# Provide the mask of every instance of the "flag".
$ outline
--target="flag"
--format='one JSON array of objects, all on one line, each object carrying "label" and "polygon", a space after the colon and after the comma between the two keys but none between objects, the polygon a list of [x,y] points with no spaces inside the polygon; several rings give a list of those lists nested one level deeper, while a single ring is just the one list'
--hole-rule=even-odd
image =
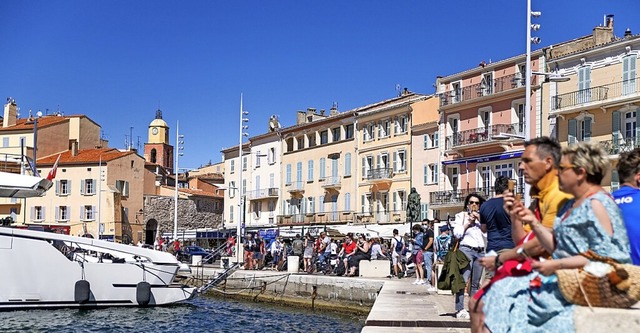
[{"label": "flag", "polygon": [[60,159],[61,155],[59,154],[57,158],[55,163],[54,163],[53,167],[50,171],[47,177],[47,180],[51,181],[52,180],[55,178],[58,165],[58,163]]}]

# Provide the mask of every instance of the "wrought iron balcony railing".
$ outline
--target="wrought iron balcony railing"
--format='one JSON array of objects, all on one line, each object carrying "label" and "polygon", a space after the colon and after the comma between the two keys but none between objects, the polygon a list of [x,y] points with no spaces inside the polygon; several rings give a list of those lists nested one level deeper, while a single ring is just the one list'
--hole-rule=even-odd
[{"label": "wrought iron balcony railing", "polygon": [[331,176],[327,178],[325,178],[324,184],[321,186],[324,188],[340,188],[341,186],[341,177],[339,176]]},{"label": "wrought iron balcony railing", "polygon": [[266,188],[268,189],[263,189],[248,191],[246,195],[249,200],[255,200],[259,199],[268,198],[278,197],[279,195],[279,188]]},{"label": "wrought iron balcony railing", "polygon": [[605,151],[607,153],[610,155],[615,155],[626,152],[630,152],[636,148],[640,147],[640,136],[635,138],[629,138],[623,139],[623,138],[601,141],[599,143]]},{"label": "wrought iron balcony railing", "polygon": [[524,121],[520,123],[512,124],[499,124],[462,131],[449,136],[446,139],[446,149],[450,149],[466,145],[484,142],[490,142],[504,139],[509,137],[505,137],[504,134],[511,135],[524,136],[524,132],[525,126]]},{"label": "wrought iron balcony railing", "polygon": [[[465,198],[470,194],[474,193],[478,193],[486,199],[489,199],[495,196],[495,187],[485,187],[483,188],[475,188],[452,190],[431,192],[429,195],[430,197],[430,205],[435,206],[463,206]],[[516,187],[516,193],[524,193],[524,183],[519,183]]]},{"label": "wrought iron balcony railing", "polygon": [[320,212],[299,214],[283,215],[277,216],[277,225],[302,225],[325,224],[334,224],[355,222],[355,213],[352,211],[332,211],[330,212]]},{"label": "wrought iron balcony railing", "polygon": [[640,93],[640,79],[635,78],[633,79],[614,83],[575,91],[568,93],[557,95],[552,97],[552,111],[562,111],[565,109],[589,103],[604,101],[608,101],[614,99],[634,96]]},{"label": "wrought iron balcony railing", "polygon": [[379,168],[375,169],[369,169],[367,175],[366,179],[369,180],[382,180],[389,179],[392,177],[393,173],[393,169],[391,168]]},{"label": "wrought iron balcony railing", "polygon": [[[511,74],[491,80],[454,90],[446,91],[440,95],[440,107],[445,106],[461,102],[480,98],[513,89],[524,87],[525,83],[524,77],[520,74]],[[536,76],[532,76],[532,84],[536,84]]]},{"label": "wrought iron balcony railing", "polygon": [[304,181],[294,181],[290,183],[292,184],[288,184],[288,192],[304,192]]}]

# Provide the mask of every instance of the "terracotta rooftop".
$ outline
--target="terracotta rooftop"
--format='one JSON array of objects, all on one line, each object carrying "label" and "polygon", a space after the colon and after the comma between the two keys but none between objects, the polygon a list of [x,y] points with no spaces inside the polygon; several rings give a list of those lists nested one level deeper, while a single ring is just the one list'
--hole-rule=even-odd
[{"label": "terracotta rooftop", "polygon": [[[66,151],[61,154],[59,165],[89,164],[97,164],[101,161],[110,161],[135,153],[134,151],[120,151],[114,148],[97,148],[95,149],[88,149],[80,150],[76,156],[72,156],[71,151]],[[55,154],[37,160],[37,166],[52,166],[55,162],[59,154]]]},{"label": "terracotta rooftop", "polygon": [[[55,124],[62,123],[67,121],[71,118],[86,118],[86,116],[82,115],[60,116],[53,115],[49,115],[38,118],[38,128],[50,126]],[[18,118],[15,125],[11,126],[5,128],[0,126],[0,131],[14,131],[33,130],[33,121],[26,118]]]}]

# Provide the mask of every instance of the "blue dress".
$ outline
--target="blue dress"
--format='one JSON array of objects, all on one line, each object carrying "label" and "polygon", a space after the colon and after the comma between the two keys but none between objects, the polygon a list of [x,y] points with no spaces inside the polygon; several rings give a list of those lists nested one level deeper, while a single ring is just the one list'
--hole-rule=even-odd
[{"label": "blue dress", "polygon": [[[565,301],[558,288],[556,275],[544,276],[535,271],[526,276],[505,278],[494,283],[484,297],[484,305],[483,310],[486,315],[486,325],[493,332],[567,332],[574,331],[573,315],[574,305]],[[601,255],[610,257],[622,263],[630,263],[629,243],[625,227],[619,210],[613,199],[605,192],[597,192],[572,211],[568,216],[563,217],[575,200],[568,202],[555,219],[553,231],[556,239],[556,249],[551,257],[555,259],[578,255],[590,249]],[[591,204],[591,200],[597,200],[603,204],[611,220],[613,235],[609,235],[595,218]],[[538,277],[541,278],[542,286],[530,288],[530,282]]]}]

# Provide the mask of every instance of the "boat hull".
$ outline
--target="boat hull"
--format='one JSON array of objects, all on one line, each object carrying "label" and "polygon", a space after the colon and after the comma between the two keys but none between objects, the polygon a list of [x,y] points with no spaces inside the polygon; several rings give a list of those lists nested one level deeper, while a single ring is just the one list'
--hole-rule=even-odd
[{"label": "boat hull", "polygon": [[[9,310],[39,308],[95,308],[117,306],[152,306],[167,305],[185,301],[195,295],[195,288],[180,285],[173,282],[179,266],[177,261],[170,255],[156,251],[102,241],[35,231],[0,228],[0,265],[3,271],[0,275],[0,310]],[[114,254],[123,258],[128,257],[125,262],[98,259],[102,253]]]}]

